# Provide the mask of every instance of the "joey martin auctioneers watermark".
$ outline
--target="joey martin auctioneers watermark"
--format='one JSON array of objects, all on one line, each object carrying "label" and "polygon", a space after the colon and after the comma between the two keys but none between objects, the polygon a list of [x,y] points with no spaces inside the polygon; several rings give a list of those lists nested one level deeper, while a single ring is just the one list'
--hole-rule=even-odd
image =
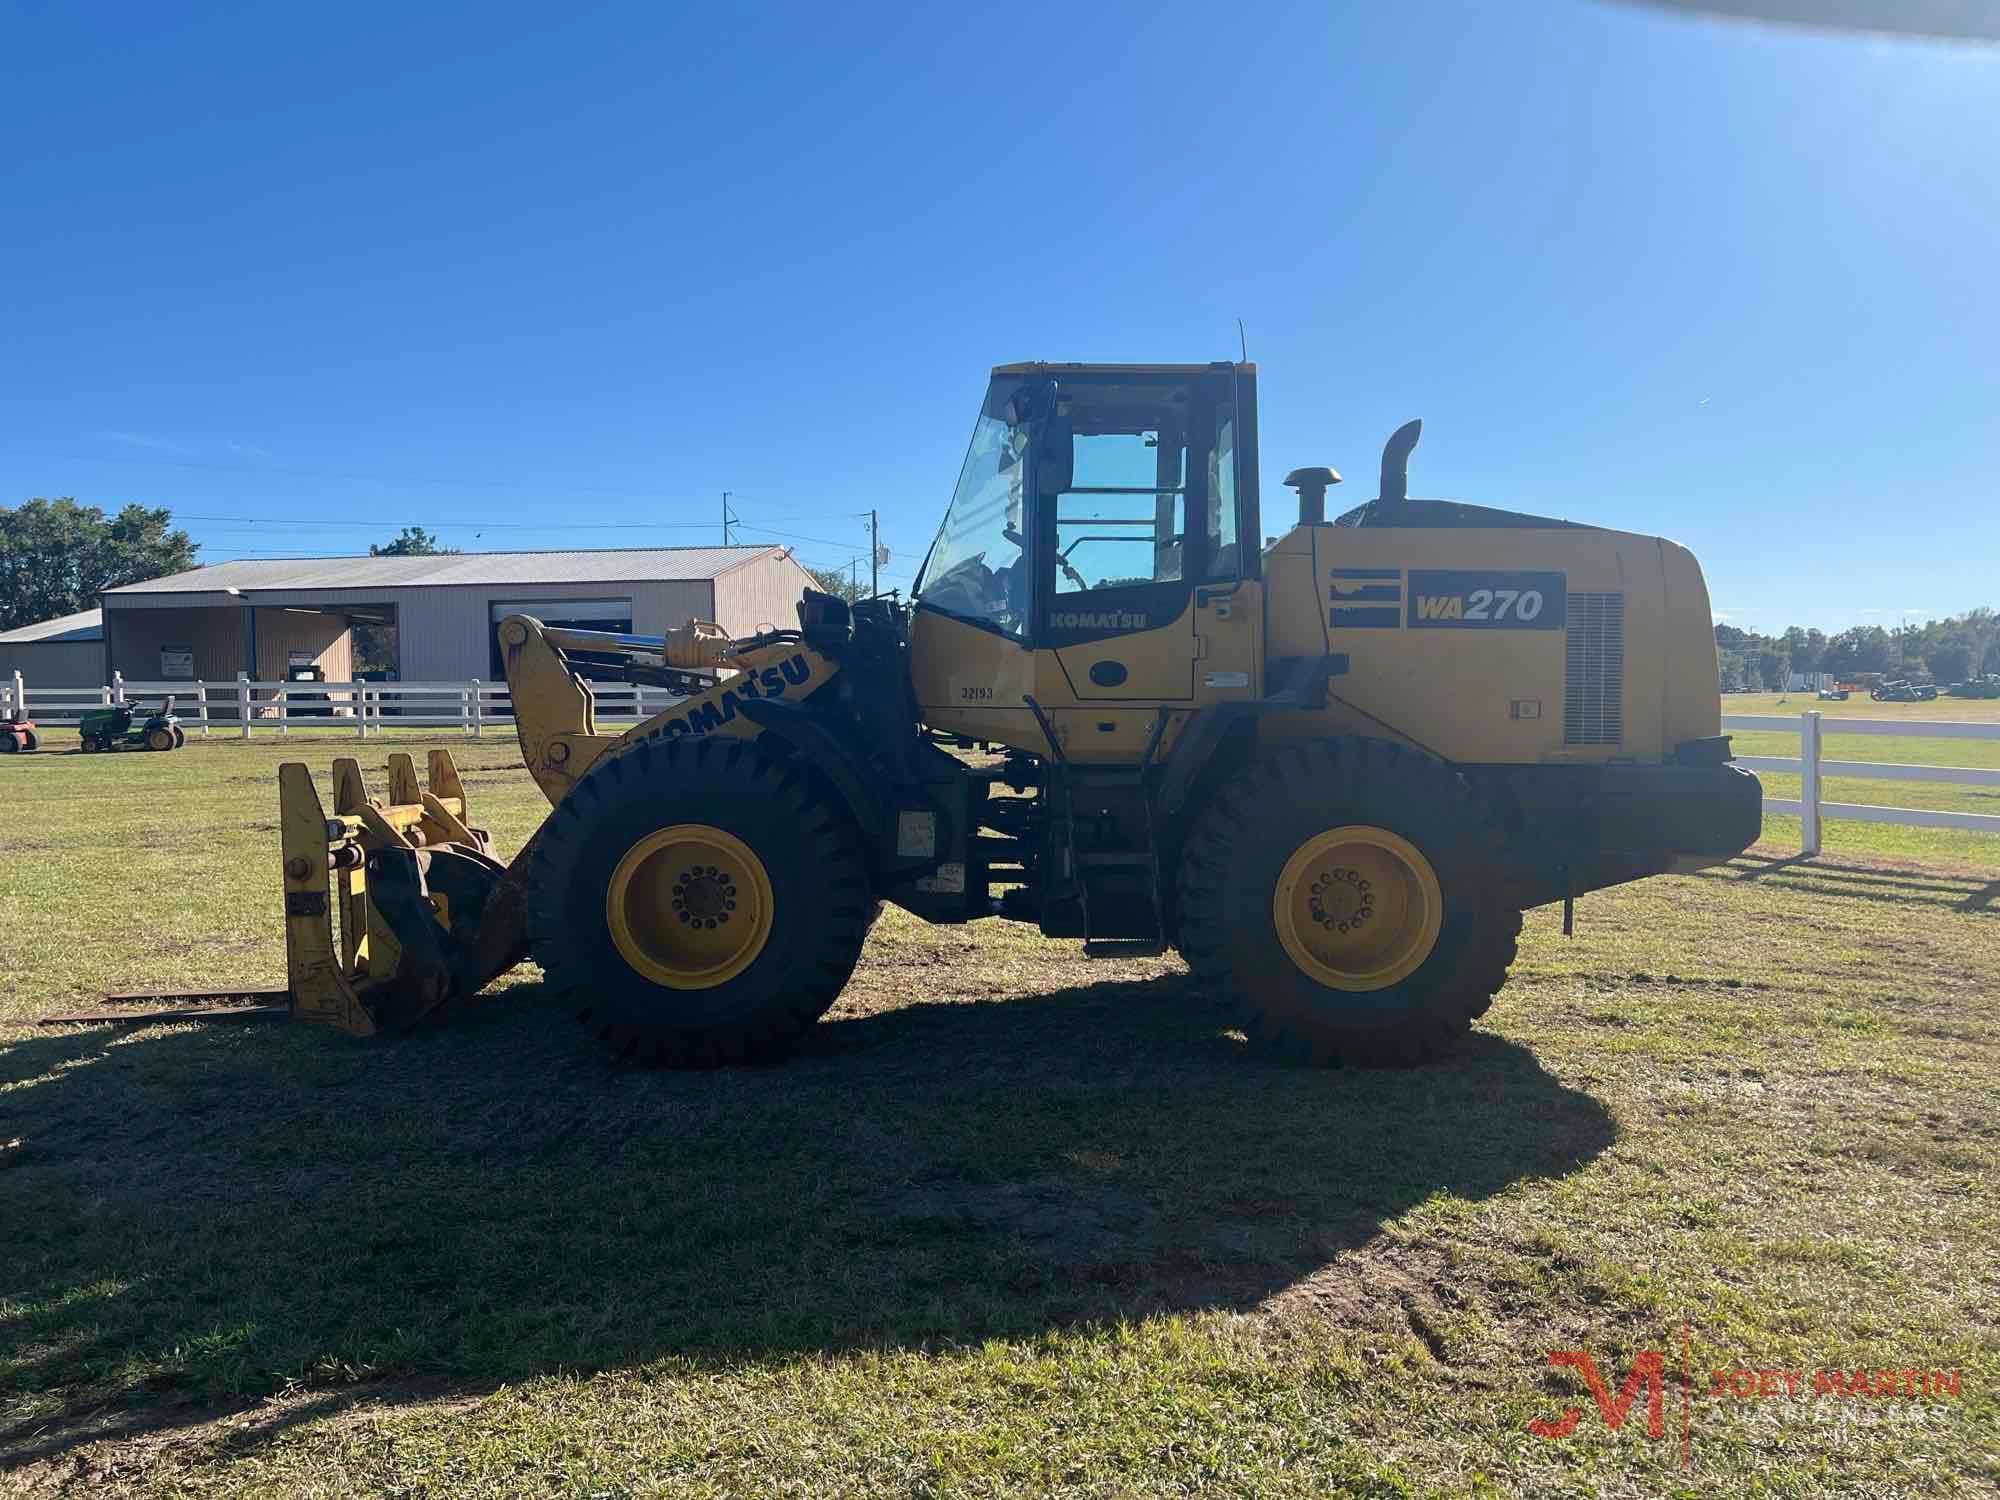
[{"label": "joey martin auctioneers watermark", "polygon": [[[1694,1428],[1718,1420],[1740,1427],[1752,1424],[1774,1427],[1808,1422],[1836,1433],[1887,1426],[1919,1427],[1953,1418],[1963,1391],[1962,1371],[1924,1365],[1820,1367],[1734,1365],[1697,1372],[1692,1367],[1690,1332],[1684,1323],[1679,1358],[1678,1432],[1684,1467],[1693,1468]],[[1644,1437],[1657,1442],[1668,1438],[1668,1350],[1639,1350],[1615,1391],[1616,1368],[1607,1373],[1587,1350],[1551,1350],[1547,1361],[1552,1368],[1572,1370],[1592,1398],[1599,1417],[1612,1432],[1621,1431],[1643,1397]],[[1535,1418],[1527,1425],[1535,1436],[1553,1441],[1569,1438],[1587,1419],[1583,1408],[1569,1405],[1555,1419]]]}]

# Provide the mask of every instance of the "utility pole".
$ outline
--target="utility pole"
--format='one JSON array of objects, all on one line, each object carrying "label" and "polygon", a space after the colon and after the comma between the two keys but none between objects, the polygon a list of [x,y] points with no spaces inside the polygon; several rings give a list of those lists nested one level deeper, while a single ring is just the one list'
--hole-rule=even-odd
[{"label": "utility pole", "polygon": [[722,494],[722,537],[724,546],[732,545],[731,527],[735,520],[732,514],[730,503],[732,492],[725,490]]},{"label": "utility pole", "polygon": [[878,518],[878,512],[872,508],[869,514],[871,541],[871,597],[879,595],[879,575],[880,553]]},{"label": "utility pole", "polygon": [[859,597],[858,580],[858,558],[852,558],[850,562],[851,588],[855,596]]}]

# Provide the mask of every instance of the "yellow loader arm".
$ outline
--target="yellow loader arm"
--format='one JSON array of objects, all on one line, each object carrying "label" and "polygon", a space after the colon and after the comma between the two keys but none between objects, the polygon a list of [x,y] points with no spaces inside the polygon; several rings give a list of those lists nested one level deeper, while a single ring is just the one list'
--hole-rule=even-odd
[{"label": "yellow loader arm", "polygon": [[[527,768],[553,806],[561,801],[600,756],[618,746],[658,734],[713,734],[754,739],[760,728],[737,709],[741,702],[766,698],[803,699],[836,673],[836,661],[793,640],[764,643],[733,641],[713,622],[697,621],[658,638],[548,627],[528,615],[507,616],[499,628],[517,734]],[[640,667],[675,673],[718,670],[735,674],[617,735],[596,728],[594,695],[588,682],[570,669],[563,648],[631,656]]]}]

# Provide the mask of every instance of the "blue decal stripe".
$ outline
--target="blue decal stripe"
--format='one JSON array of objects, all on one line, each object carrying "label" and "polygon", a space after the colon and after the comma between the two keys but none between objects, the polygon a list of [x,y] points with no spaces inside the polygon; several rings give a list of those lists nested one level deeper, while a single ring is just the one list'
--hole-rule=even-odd
[{"label": "blue decal stripe", "polygon": [[1329,622],[1332,627],[1365,628],[1399,628],[1401,621],[1401,606],[1384,607],[1358,607],[1346,608],[1336,607],[1331,610]]}]

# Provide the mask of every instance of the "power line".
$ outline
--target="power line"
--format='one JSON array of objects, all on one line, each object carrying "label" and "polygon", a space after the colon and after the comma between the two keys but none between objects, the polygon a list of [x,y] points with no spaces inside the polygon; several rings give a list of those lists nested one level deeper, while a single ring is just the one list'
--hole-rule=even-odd
[{"label": "power line", "polygon": [[846,541],[817,537],[806,536],[795,533],[739,523],[738,529],[759,532],[763,534],[823,545],[846,547],[852,544]]},{"label": "power line", "polygon": [[[552,484],[465,477],[418,476],[377,471],[353,471],[285,465],[247,465],[124,455],[94,455],[0,445],[0,452],[80,463],[107,463],[146,467],[164,467],[269,477],[320,478],[440,486],[517,489],[554,497],[568,493],[593,493],[649,499],[677,499],[672,491],[624,485]],[[573,529],[667,527],[692,530],[710,523],[585,523]],[[769,516],[776,521],[827,519],[829,511]],[[426,522],[417,524],[466,526],[487,525],[498,527],[526,523]],[[225,517],[208,518],[189,515],[183,519],[225,519],[281,522],[287,518]],[[291,523],[330,525],[403,525],[399,522]],[[743,502],[733,491],[725,491],[725,504],[733,506]],[[830,513],[866,517],[866,511]]]},{"label": "power line", "polygon": [[173,515],[174,521],[331,529],[364,528],[374,529],[415,525],[430,529],[559,530],[653,530],[662,529],[701,530],[713,523],[671,523],[649,522],[613,523],[553,522],[530,523],[489,521],[388,520],[384,519],[319,520],[284,517],[231,516],[178,512]]},{"label": "power line", "polygon": [[421,485],[525,490],[546,495],[569,493],[595,493],[650,499],[676,498],[671,491],[640,486],[575,484],[554,485],[527,481],[400,474],[391,472],[327,469],[293,465],[243,465],[189,459],[74,453],[4,444],[0,452],[79,463],[104,463],[244,474],[263,477],[316,478]]}]

